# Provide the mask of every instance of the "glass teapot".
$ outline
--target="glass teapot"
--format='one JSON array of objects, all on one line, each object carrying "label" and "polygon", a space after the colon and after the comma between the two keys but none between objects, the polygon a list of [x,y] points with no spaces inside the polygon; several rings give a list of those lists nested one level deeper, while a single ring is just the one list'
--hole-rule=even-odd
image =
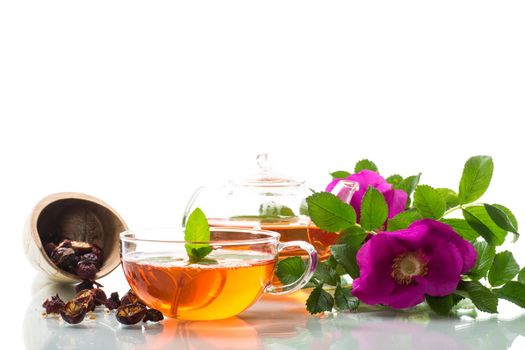
[{"label": "glass teapot", "polygon": [[[324,231],[315,226],[309,217],[305,198],[313,193],[305,186],[304,181],[277,175],[272,172],[271,165],[267,154],[259,154],[257,158],[258,172],[252,176],[239,181],[230,181],[220,187],[201,187],[196,190],[190,199],[185,210],[182,223],[185,227],[187,218],[194,209],[198,207],[203,210],[208,219],[210,226],[219,227],[259,228],[280,233],[282,242],[297,240],[307,241],[315,247],[321,259],[326,259],[330,254],[329,246],[335,243],[339,234]],[[347,186],[343,189],[336,185],[335,190],[341,199],[349,203],[352,195],[357,187]],[[300,251],[288,251],[283,255],[302,255]]]}]

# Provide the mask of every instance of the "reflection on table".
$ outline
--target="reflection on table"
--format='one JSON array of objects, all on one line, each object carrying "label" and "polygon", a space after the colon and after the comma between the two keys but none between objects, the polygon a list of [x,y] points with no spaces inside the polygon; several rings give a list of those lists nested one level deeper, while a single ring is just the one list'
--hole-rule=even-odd
[{"label": "reflection on table", "polygon": [[[112,313],[106,313],[102,310],[96,310],[94,321],[87,319],[79,325],[69,325],[55,317],[43,318],[41,305],[43,300],[57,293],[66,299],[75,295],[72,286],[63,286],[35,280],[33,298],[27,309],[24,322],[24,342],[28,349],[171,349],[380,349],[507,349],[515,342],[523,342],[525,335],[525,316],[510,305],[499,317],[485,316],[475,318],[446,318],[433,316],[425,309],[417,309],[410,312],[374,311],[354,313],[329,314],[322,317],[308,315],[303,306],[307,295],[302,292],[283,297],[267,296],[239,316],[219,321],[183,321],[167,319],[158,324],[124,326],[119,324]],[[507,313],[512,317],[504,318]]]}]

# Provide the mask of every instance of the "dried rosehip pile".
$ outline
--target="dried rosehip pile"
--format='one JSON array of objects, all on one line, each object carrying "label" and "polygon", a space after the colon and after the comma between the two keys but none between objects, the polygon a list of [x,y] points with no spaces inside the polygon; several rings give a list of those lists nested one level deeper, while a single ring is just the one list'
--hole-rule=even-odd
[{"label": "dried rosehip pile", "polygon": [[49,243],[45,244],[45,251],[56,266],[68,272],[75,274],[85,280],[94,280],[96,274],[99,270],[102,264],[104,256],[102,249],[95,244],[67,239],[63,239],[57,246],[55,243]]},{"label": "dried rosehip pile", "polygon": [[[112,293],[108,299],[106,293],[100,288],[93,288],[93,283],[100,287],[101,285],[95,282],[84,281],[77,286],[77,294],[70,300],[66,303],[57,295],[45,300],[42,306],[45,308],[47,314],[60,314],[64,321],[71,324],[76,324],[82,322],[88,312],[95,310],[96,306],[103,305],[110,310],[116,309],[116,319],[121,323],[127,325],[135,324],[141,321],[146,322],[159,322],[164,318],[161,312],[155,309],[151,309],[144,305],[131,289],[120,300],[117,292]],[[80,290],[78,289],[83,287],[92,287]]]}]

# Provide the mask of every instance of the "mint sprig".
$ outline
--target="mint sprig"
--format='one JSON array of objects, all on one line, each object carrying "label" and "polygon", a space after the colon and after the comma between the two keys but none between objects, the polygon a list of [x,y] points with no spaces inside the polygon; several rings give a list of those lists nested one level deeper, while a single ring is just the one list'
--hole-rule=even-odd
[{"label": "mint sprig", "polygon": [[[200,208],[196,208],[190,215],[187,221],[185,230],[184,239],[187,242],[205,242],[210,240],[210,231],[207,218],[204,213]],[[204,259],[213,250],[208,243],[186,243],[185,246],[190,262],[198,262]]]}]

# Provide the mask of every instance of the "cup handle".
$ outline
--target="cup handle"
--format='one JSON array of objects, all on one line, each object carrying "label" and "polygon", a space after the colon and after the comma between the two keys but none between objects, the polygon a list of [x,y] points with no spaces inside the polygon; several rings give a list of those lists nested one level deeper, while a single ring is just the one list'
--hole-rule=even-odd
[{"label": "cup handle", "polygon": [[302,241],[292,241],[288,242],[283,242],[278,244],[277,249],[279,253],[284,249],[288,247],[298,247],[308,253],[308,259],[305,270],[301,277],[297,280],[289,284],[281,286],[276,286],[272,284],[268,285],[265,289],[265,293],[266,292],[273,295],[282,295],[291,293],[296,291],[300,289],[306,285],[311,278],[315,271],[318,261],[317,253],[314,247],[310,244],[306,242]]}]

